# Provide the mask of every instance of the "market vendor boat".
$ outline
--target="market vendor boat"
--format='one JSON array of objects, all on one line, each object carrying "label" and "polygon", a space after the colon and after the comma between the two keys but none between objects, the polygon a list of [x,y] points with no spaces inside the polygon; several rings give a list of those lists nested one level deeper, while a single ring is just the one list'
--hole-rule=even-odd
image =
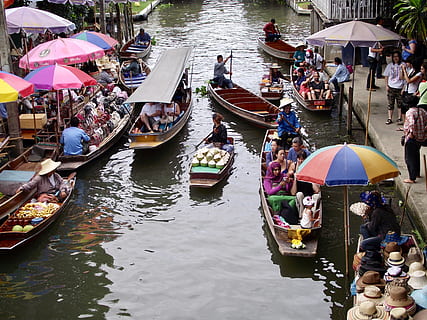
[{"label": "market vendor boat", "polygon": [[0,226],[0,253],[8,253],[20,247],[34,239],[50,226],[61,214],[70,200],[75,183],[75,173],[64,179],[69,186],[69,192],[66,198],[60,203],[33,203],[29,201],[22,206],[7,218]]},{"label": "market vendor boat", "polygon": [[220,88],[214,83],[208,83],[208,92],[211,98],[215,100],[220,105],[236,115],[257,126],[263,128],[277,128],[276,118],[279,112],[279,108],[273,104],[248,90],[245,89],[234,83],[234,88]]},{"label": "market vendor boat", "polygon": [[[213,187],[230,175],[235,155],[234,148],[230,148],[230,151],[226,151],[213,146],[209,148],[205,146],[195,152],[190,168],[190,187],[197,187],[208,188]],[[234,146],[234,139],[231,137],[227,137],[228,144]]]},{"label": "market vendor boat", "polygon": [[180,48],[166,50],[161,56],[153,69],[147,78],[129,98],[126,102],[133,103],[144,103],[151,102],[163,104],[169,104],[174,102],[179,104],[180,114],[171,122],[160,126],[161,131],[153,132],[141,132],[142,123],[139,117],[133,124],[129,132],[130,142],[130,148],[137,149],[153,149],[159,147],[176,136],[188,121],[192,110],[193,101],[192,97],[191,86],[188,82],[188,70],[186,67],[193,49],[184,47]]},{"label": "market vendor boat", "polygon": [[141,85],[151,71],[151,70],[148,66],[142,59],[138,59],[138,62],[140,66],[141,73],[135,75],[129,72],[125,72],[124,69],[130,64],[131,60],[124,60],[120,68],[119,77],[119,81],[126,91],[130,92],[134,90]]},{"label": "market vendor boat", "polygon": [[260,93],[261,97],[267,100],[272,101],[280,101],[280,100],[283,96],[284,91],[284,87],[283,83],[270,83],[269,79],[264,77],[262,78],[260,85]]},{"label": "market vendor boat", "polygon": [[147,44],[136,44],[134,38],[126,43],[122,46],[119,52],[120,57],[122,58],[126,58],[132,55],[136,55],[137,57],[142,58],[146,57],[150,52],[152,46],[151,41]]},{"label": "market vendor boat", "polygon": [[260,166],[261,174],[260,193],[262,210],[265,220],[272,235],[278,247],[280,253],[285,256],[314,257],[317,253],[318,243],[322,226],[322,206],[321,199],[314,205],[313,210],[315,220],[311,229],[304,229],[299,225],[289,225],[285,227],[275,223],[281,208],[281,202],[286,199],[291,207],[292,206],[297,210],[294,205],[295,201],[295,196],[285,195],[267,195],[264,189],[263,180],[265,175],[266,167],[265,160],[266,162],[266,147],[272,140],[275,136],[275,130],[267,130],[262,147]]},{"label": "market vendor boat", "polygon": [[29,182],[41,168],[40,163],[43,160],[47,158],[55,157],[54,153],[57,148],[43,148],[43,145],[37,145],[28,149],[16,158],[3,165],[0,169],[0,220],[11,214],[19,207],[34,195],[35,189],[28,192],[22,191],[16,192],[17,189],[25,183]]},{"label": "market vendor boat", "polygon": [[[313,100],[305,99],[303,97],[299,92],[295,85],[295,81],[292,81],[292,86],[293,94],[298,103],[302,106],[307,110],[317,112],[331,112],[332,109],[334,105],[334,99],[317,99]],[[290,68],[291,75],[293,74],[294,68],[292,65]]]},{"label": "market vendor boat", "polygon": [[258,40],[258,46],[264,51],[268,54],[279,59],[285,60],[288,61],[294,61],[293,56],[296,50],[296,48],[295,47],[280,39],[279,39],[275,41],[265,41],[265,37],[259,37]]}]

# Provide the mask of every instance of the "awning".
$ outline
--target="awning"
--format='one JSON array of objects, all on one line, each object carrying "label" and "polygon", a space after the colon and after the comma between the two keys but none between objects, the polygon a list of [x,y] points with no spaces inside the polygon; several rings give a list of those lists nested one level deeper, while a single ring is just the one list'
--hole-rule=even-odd
[{"label": "awning", "polygon": [[183,47],[185,48],[170,49],[164,52],[161,56],[153,69],[142,84],[137,89],[126,101],[126,103],[149,102],[170,103],[181,80],[184,71],[192,51],[192,48]]}]

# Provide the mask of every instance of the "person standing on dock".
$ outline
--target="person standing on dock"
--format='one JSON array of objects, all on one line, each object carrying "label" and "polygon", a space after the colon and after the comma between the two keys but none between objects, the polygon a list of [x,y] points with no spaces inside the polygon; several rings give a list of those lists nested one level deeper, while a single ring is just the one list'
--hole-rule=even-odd
[{"label": "person standing on dock", "polygon": [[402,99],[401,92],[404,85],[404,78],[402,74],[402,69],[401,65],[402,61],[400,52],[395,51],[392,55],[392,61],[387,66],[384,72],[386,87],[388,102],[388,118],[386,122],[387,125],[393,123],[393,112],[396,104],[398,111],[398,124],[402,124],[402,115],[401,111]]},{"label": "person standing on dock", "polygon": [[263,31],[265,32],[265,41],[268,42],[274,41],[278,40],[281,36],[280,32],[276,23],[275,19],[272,19],[263,27]]},{"label": "person standing on dock", "polygon": [[220,87],[233,88],[233,84],[231,80],[232,79],[226,79],[224,75],[224,74],[228,74],[231,76],[232,74],[230,70],[230,72],[226,69],[225,65],[230,58],[232,58],[232,56],[231,55],[224,60],[222,55],[218,55],[217,57],[217,61],[214,66],[214,77],[213,81],[217,83],[219,88]]}]

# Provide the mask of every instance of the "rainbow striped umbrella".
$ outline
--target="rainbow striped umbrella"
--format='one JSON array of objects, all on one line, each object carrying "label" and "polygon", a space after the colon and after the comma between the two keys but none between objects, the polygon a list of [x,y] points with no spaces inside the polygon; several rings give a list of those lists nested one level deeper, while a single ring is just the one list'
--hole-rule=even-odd
[{"label": "rainbow striped umbrella", "polygon": [[13,74],[4,71],[0,71],[0,103],[12,102],[17,100],[19,95],[25,97],[33,93],[34,93],[34,85],[31,83]]},{"label": "rainbow striped umbrella", "polygon": [[84,31],[71,36],[71,38],[74,38],[86,41],[98,46],[105,50],[107,50],[111,49],[116,45],[119,43],[113,38],[109,36],[102,33],[90,31]]},{"label": "rainbow striped umbrella", "polygon": [[309,156],[298,169],[296,175],[298,180],[315,183],[328,186],[353,185],[361,185],[374,184],[386,179],[395,177],[399,175],[399,171],[396,163],[387,156],[374,148],[367,146],[347,144],[324,147],[318,150]]}]

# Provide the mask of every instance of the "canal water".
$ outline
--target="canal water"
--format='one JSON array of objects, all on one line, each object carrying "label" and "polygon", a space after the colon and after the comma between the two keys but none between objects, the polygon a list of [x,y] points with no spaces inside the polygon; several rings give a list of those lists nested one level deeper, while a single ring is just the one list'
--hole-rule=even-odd
[{"label": "canal water", "polygon": [[[324,210],[324,224],[317,258],[312,259],[281,256],[262,217],[259,195],[259,157],[264,131],[248,124],[212,103],[207,97],[197,96],[190,121],[174,140],[155,151],[136,151],[129,149],[126,136],[104,156],[79,172],[76,189],[71,203],[60,219],[44,234],[30,245],[10,255],[0,257],[0,319],[311,319],[343,319],[352,302],[348,296],[349,282],[345,276],[342,207],[343,191],[339,188],[323,188]],[[295,44],[310,34],[309,17],[295,15],[290,8],[276,5],[274,1],[240,0],[195,0],[191,1],[173,1],[171,6],[161,6],[136,28],[142,27],[158,40],[146,62],[152,67],[164,49],[191,45],[194,49],[192,88],[204,86],[213,75],[213,65],[218,54],[228,55],[233,51],[232,80],[257,93],[259,80],[272,62],[279,62],[286,74],[287,66],[257,49],[256,40],[266,22],[275,17],[285,38]],[[212,190],[189,190],[189,165],[196,145],[212,129],[211,114],[215,111],[223,112],[229,135],[234,136],[237,154],[231,177]],[[345,123],[336,110],[330,115],[311,114],[295,106],[310,145],[316,148],[353,139],[345,136]],[[352,246],[349,252],[353,252],[360,218],[352,217]],[[357,201],[357,195],[364,189],[350,187],[350,203]],[[393,190],[383,190],[393,195]]]}]

